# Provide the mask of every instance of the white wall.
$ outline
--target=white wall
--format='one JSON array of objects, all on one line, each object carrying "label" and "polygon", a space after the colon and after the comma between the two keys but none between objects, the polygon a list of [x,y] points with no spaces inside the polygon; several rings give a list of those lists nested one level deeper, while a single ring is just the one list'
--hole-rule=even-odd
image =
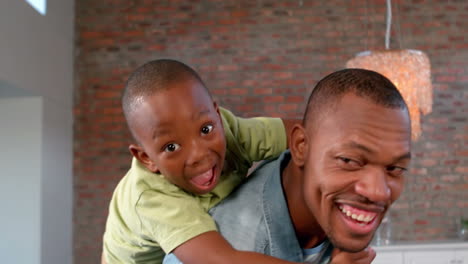
[{"label": "white wall", "polygon": [[41,186],[42,112],[42,100],[37,97],[18,97],[16,98],[0,98],[0,122],[1,126],[0,143],[1,148],[0,155],[0,196],[2,217],[0,217],[0,225],[2,229],[0,243],[0,258],[3,263],[27,263],[31,264],[40,263],[40,230]]},{"label": "white wall", "polygon": [[24,0],[0,0],[0,79],[6,81],[15,86],[29,91],[33,94],[48,97],[56,103],[68,107],[72,105],[73,52],[73,21],[74,17],[73,0],[47,0],[47,16],[42,16]]},{"label": "white wall", "polygon": [[72,217],[73,211],[72,149],[72,124],[71,109],[66,110],[58,105],[53,103],[46,98],[44,104],[43,131],[42,143],[43,143],[42,153],[41,204],[42,221],[41,230],[41,245],[42,247],[41,264],[67,264],[72,263],[73,257],[72,237],[73,229]]},{"label": "white wall", "polygon": [[[30,193],[24,200],[16,200],[11,197],[6,200],[2,193],[0,207],[0,225],[12,239],[21,239],[21,245],[8,242],[2,234],[0,248],[0,258],[2,263],[28,264],[32,263],[51,264],[72,263],[72,200],[73,194],[72,177],[73,73],[74,19],[73,0],[47,0],[47,14],[42,16],[24,0],[0,0],[0,144],[10,143],[15,152],[16,163],[2,157],[11,155],[1,150],[0,165],[16,167],[17,173],[13,176],[4,169],[0,170],[0,192],[22,194],[20,188],[27,181],[22,177],[29,177],[26,185]],[[6,219],[2,211],[15,209],[19,211],[12,211],[13,217]],[[18,257],[13,261],[5,261],[11,256]],[[36,143],[26,145],[25,140]],[[27,212],[20,209],[29,206]],[[22,157],[29,158],[20,162]],[[17,125],[6,125],[13,122]],[[8,205],[3,201],[11,201]],[[19,103],[24,107],[18,108]]]}]

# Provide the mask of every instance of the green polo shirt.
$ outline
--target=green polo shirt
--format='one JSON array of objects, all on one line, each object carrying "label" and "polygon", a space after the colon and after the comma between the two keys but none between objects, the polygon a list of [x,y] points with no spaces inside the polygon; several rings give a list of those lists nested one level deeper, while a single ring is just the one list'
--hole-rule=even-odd
[{"label": "green polo shirt", "polygon": [[111,200],[104,238],[104,256],[108,264],[119,263],[161,263],[165,255],[192,238],[206,232],[217,230],[215,223],[207,211],[227,196],[238,185],[242,182],[253,162],[277,157],[287,148],[287,142],[285,128],[280,118],[238,118],[226,109],[220,108],[226,140],[226,158],[219,183],[210,193],[202,195],[191,194],[168,182],[162,175],[153,173],[148,170],[134,158],[130,169],[117,186]]}]

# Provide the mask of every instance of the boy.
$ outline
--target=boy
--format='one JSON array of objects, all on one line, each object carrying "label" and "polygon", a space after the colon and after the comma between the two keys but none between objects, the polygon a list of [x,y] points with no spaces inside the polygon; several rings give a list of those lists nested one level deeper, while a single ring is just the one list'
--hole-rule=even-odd
[{"label": "boy", "polygon": [[[136,144],[131,144],[129,149],[133,156],[132,167],[116,188],[111,201],[104,239],[104,248],[103,261],[109,264],[118,263],[161,263],[165,253],[173,252],[186,263],[291,263],[256,253],[236,251],[216,231],[216,225],[206,211],[224,198],[244,179],[253,162],[276,157],[287,147],[285,128],[280,118],[264,118],[244,119],[235,117],[229,111],[219,108],[212,99],[202,80],[195,71],[183,63],[172,60],[154,60],[140,67],[131,75],[126,85],[122,101],[125,117]],[[191,254],[195,250],[207,250],[206,259],[192,259]]]}]

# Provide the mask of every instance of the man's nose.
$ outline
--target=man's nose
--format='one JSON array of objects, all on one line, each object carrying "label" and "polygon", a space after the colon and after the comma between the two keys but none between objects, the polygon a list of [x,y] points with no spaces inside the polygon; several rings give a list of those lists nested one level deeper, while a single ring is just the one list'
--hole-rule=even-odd
[{"label": "man's nose", "polygon": [[188,150],[187,161],[187,165],[192,166],[197,166],[201,164],[206,160],[208,151],[206,144],[201,140],[192,140],[190,144],[190,149]]},{"label": "man's nose", "polygon": [[359,194],[371,201],[376,202],[383,202],[387,203],[391,196],[391,190],[389,187],[387,180],[388,176],[384,168],[373,167],[366,169],[366,170],[355,186],[355,191]]}]

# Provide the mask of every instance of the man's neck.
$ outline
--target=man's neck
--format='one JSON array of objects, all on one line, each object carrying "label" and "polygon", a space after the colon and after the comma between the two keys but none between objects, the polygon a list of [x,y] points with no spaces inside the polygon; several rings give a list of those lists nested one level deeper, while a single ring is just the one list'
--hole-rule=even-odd
[{"label": "man's neck", "polygon": [[325,233],[317,222],[314,216],[306,204],[304,198],[304,192],[303,188],[304,184],[302,180],[303,176],[303,170],[295,165],[291,159],[282,172],[282,185],[292,223],[293,223],[298,240],[302,248],[312,248],[320,244],[326,237]]}]

